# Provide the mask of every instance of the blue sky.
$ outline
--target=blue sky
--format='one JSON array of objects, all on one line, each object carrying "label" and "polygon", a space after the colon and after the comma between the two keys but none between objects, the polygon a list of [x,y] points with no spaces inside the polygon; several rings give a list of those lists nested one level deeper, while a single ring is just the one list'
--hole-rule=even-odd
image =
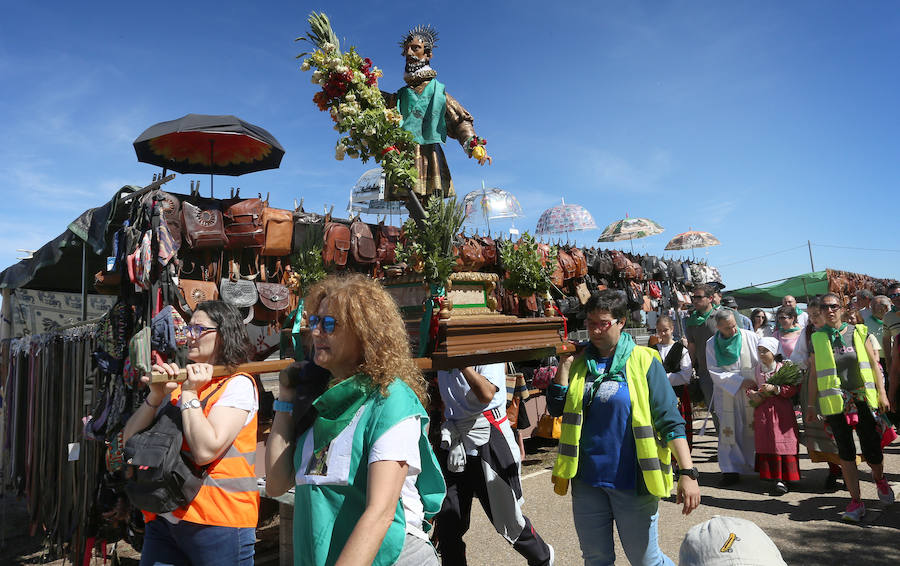
[{"label": "blue sky", "polygon": [[[662,254],[667,239],[690,228],[714,232],[723,245],[696,253],[721,269],[729,288],[809,271],[807,240],[812,240],[815,268],[832,267],[886,276],[899,276],[896,218],[900,74],[900,10],[891,2],[471,2],[406,4],[394,2],[289,3],[197,2],[147,4],[34,2],[9,4],[0,20],[0,190],[0,269],[15,262],[17,248],[35,249],[59,233],[84,209],[102,204],[123,184],[146,185],[158,168],[137,162],[131,143],[147,126],[190,113],[233,114],[272,131],[287,151],[279,170],[216,179],[217,196],[238,185],[244,195],[270,192],[273,205],[288,208],[302,196],[309,211],[331,203],[340,211],[356,178],[369,167],[355,160],[334,161],[332,121],[310,101],[316,91],[294,57],[305,47],[292,41],[307,31],[306,16],[312,10],[326,10],[339,36],[383,69],[382,90],[402,87],[402,61],[396,43],[407,28],[420,23],[434,23],[441,36],[432,64],[449,91],[475,116],[477,133],[486,139],[495,164],[481,169],[450,140],[446,150],[460,195],[487,183],[517,195],[526,213],[515,226],[532,231],[541,212],[563,199],[586,206],[600,228],[626,215],[651,217],[667,229],[662,235],[634,242],[635,252]],[[187,193],[190,180],[200,180],[208,193],[208,176],[180,175],[166,188]],[[583,246],[597,240],[599,229],[571,235]]]}]

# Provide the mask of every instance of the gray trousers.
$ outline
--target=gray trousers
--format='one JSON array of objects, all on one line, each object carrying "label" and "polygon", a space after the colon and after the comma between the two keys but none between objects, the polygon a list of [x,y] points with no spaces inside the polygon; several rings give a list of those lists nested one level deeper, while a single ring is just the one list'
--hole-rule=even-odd
[{"label": "gray trousers", "polygon": [[440,564],[434,548],[429,542],[411,534],[407,533],[400,555],[393,566],[439,566]]}]

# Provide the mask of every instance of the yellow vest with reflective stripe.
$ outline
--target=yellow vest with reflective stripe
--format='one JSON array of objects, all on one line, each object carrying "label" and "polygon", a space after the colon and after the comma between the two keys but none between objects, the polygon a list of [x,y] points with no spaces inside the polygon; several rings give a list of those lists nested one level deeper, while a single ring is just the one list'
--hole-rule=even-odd
[{"label": "yellow vest with reflective stripe", "polygon": [[[646,487],[651,494],[661,498],[669,496],[674,485],[671,465],[671,452],[666,443],[658,439],[653,428],[647,377],[653,359],[661,360],[656,350],[636,345],[625,365],[625,374],[632,410],[632,427],[638,461]],[[579,448],[583,417],[583,400],[587,367],[583,357],[576,360],[572,365],[562,421],[558,455],[553,470],[552,479],[557,493],[563,495],[568,491],[568,481],[576,475],[578,468]]]},{"label": "yellow vest with reflective stripe", "polygon": [[[840,379],[837,373],[836,364],[832,347],[828,336],[825,332],[820,331],[813,333],[812,338],[815,360],[819,408],[821,414],[826,416],[842,413],[844,407]],[[856,350],[860,373],[865,387],[865,397],[868,404],[873,409],[878,407],[878,395],[871,363],[865,345],[868,329],[866,325],[855,325],[853,336],[853,345]]]}]

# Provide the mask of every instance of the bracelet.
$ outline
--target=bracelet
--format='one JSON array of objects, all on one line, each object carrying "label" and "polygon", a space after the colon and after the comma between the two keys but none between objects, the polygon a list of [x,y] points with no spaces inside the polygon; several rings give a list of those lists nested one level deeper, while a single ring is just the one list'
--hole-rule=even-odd
[{"label": "bracelet", "polygon": [[151,404],[149,401],[149,397],[145,397],[144,401],[146,404],[148,406],[154,409],[158,409],[162,403],[162,400],[159,404],[155,405]]},{"label": "bracelet", "polygon": [[293,403],[279,400],[275,400],[273,404],[273,410],[276,412],[291,413],[293,409]]}]

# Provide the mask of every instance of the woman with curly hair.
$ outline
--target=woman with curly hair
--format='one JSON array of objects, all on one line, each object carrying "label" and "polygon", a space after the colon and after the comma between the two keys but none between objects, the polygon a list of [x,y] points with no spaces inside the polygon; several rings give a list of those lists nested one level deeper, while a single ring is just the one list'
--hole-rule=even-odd
[{"label": "woman with curly hair", "polygon": [[293,547],[295,565],[369,564],[438,565],[438,560],[425,532],[430,528],[426,521],[440,510],[446,487],[426,435],[428,417],[423,405],[427,403],[426,382],[411,356],[407,333],[396,304],[378,282],[357,274],[344,276],[331,276],[311,288],[305,300],[313,349],[312,362],[282,371],[276,416],[267,446],[267,495],[277,496],[295,487]]}]

